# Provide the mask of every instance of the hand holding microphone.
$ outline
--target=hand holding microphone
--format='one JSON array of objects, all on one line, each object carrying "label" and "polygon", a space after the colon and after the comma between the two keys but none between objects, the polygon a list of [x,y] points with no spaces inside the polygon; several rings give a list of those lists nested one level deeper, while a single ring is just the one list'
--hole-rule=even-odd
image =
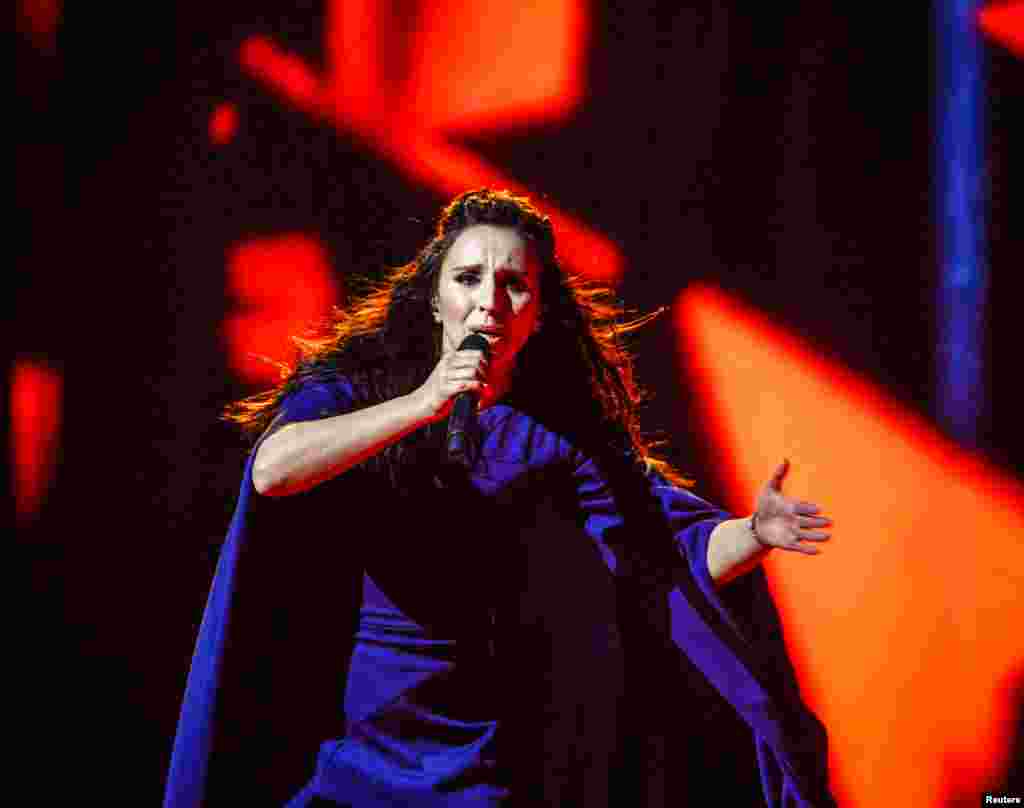
[{"label": "hand holding microphone", "polygon": [[460,464],[468,468],[475,460],[479,448],[475,427],[477,407],[483,385],[482,378],[489,360],[489,342],[479,334],[473,333],[465,338],[454,355],[457,357],[463,354],[477,354],[477,357],[463,357],[457,366],[474,370],[474,380],[456,394],[450,413],[448,431],[446,441],[446,451],[449,462]]},{"label": "hand holding microphone", "polygon": [[427,414],[430,420],[439,420],[449,416],[449,429],[446,437],[445,452],[450,461],[470,466],[475,455],[474,427],[477,406],[483,392],[490,359],[490,344],[481,334],[472,333],[463,340],[458,349],[444,355],[418,393],[426,399]]},{"label": "hand holding microphone", "polygon": [[444,354],[416,394],[424,403],[426,417],[431,421],[440,420],[448,416],[453,408],[455,399],[460,393],[474,392],[478,399],[483,395],[490,359],[487,341],[478,335],[470,334],[457,349]]}]

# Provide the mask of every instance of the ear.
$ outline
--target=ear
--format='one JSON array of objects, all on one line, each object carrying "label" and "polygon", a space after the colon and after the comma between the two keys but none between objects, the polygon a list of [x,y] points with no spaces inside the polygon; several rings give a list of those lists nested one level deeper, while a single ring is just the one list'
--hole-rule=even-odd
[{"label": "ear", "polygon": [[440,323],[441,319],[439,312],[439,304],[436,296],[431,299],[431,307],[433,318],[435,322]]}]

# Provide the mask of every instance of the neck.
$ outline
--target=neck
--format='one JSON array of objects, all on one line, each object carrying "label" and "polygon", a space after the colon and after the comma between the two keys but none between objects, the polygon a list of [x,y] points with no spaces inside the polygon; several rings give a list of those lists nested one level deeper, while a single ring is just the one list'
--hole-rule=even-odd
[{"label": "neck", "polygon": [[493,367],[488,374],[488,383],[483,391],[480,404],[481,408],[485,408],[493,404],[507,393],[511,385],[511,367]]}]

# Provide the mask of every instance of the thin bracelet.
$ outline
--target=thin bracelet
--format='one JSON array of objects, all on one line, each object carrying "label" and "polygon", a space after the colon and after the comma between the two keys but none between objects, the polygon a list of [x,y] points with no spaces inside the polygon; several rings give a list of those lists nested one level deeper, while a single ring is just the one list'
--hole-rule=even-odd
[{"label": "thin bracelet", "polygon": [[755,510],[750,519],[749,524],[750,529],[754,536],[756,541],[762,546],[766,547],[769,546],[760,540],[757,530],[757,520],[758,514]]}]

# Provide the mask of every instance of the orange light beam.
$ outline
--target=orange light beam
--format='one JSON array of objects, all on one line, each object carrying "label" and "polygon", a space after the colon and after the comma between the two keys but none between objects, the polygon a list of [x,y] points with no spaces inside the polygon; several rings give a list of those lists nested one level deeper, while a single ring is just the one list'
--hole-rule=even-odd
[{"label": "orange light beam", "polygon": [[834,520],[833,538],[818,557],[775,551],[765,563],[804,694],[830,730],[830,764],[839,804],[869,808],[898,803],[942,807],[965,795],[976,795],[997,783],[1007,764],[1012,715],[1005,684],[1024,663],[1024,599],[1024,485],[950,443],[930,425],[885,394],[758,313],[710,286],[696,286],[681,295],[674,309],[682,371],[695,391],[732,511],[749,513],[757,490],[783,456],[793,460],[786,492],[819,503]]}]

